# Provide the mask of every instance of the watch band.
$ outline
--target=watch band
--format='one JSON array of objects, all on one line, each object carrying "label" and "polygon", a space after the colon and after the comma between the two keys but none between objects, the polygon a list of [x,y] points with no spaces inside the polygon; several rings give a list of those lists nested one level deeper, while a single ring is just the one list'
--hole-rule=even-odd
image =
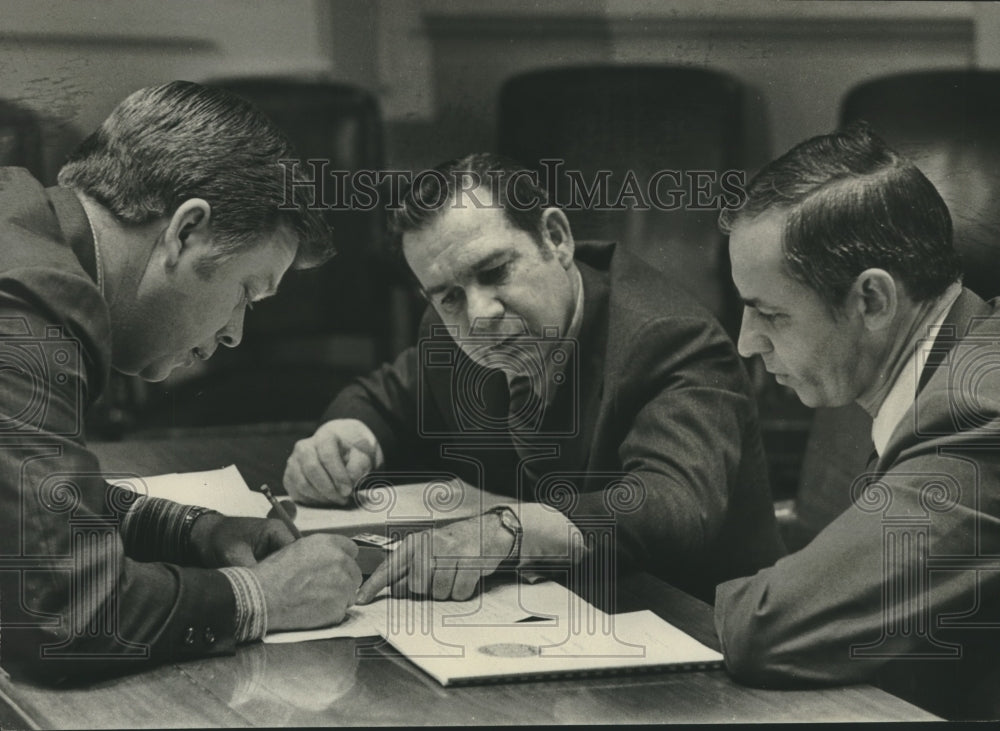
[{"label": "watch band", "polygon": [[487,514],[495,514],[499,517],[501,526],[513,536],[513,543],[511,549],[506,558],[502,560],[496,570],[513,570],[517,568],[520,562],[520,556],[523,533],[522,525],[518,517],[510,506],[500,506],[487,511]]},{"label": "watch band", "polygon": [[200,560],[197,548],[193,543],[191,539],[195,521],[204,514],[219,514],[219,512],[211,509],[199,506],[191,506],[185,515],[182,522],[180,531],[181,555],[181,559],[185,565],[195,566],[200,565]]}]

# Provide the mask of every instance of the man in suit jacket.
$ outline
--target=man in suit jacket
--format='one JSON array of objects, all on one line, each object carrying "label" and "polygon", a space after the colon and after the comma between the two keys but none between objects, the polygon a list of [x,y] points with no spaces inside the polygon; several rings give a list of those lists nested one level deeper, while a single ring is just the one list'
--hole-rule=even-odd
[{"label": "man in suit jacket", "polygon": [[996,659],[1000,644],[1000,385],[998,378],[1000,310],[962,288],[948,211],[932,184],[863,125],[805,142],[764,168],[750,184],[745,208],[722,215],[729,230],[733,278],[746,306],[739,341],[741,354],[761,356],[766,367],[810,406],[839,406],[855,401],[873,416],[872,437],[876,451],[867,473],[842,488],[851,493],[852,505],[803,549],[752,576],[721,584],[716,595],[716,624],[730,671],[744,682],[762,685],[875,681],[935,711],[951,715],[995,715],[997,709],[979,704],[983,698],[995,704]]},{"label": "man in suit jacket", "polygon": [[468,482],[516,499],[511,506],[428,533],[412,535],[361,589],[362,602],[386,585],[439,599],[470,597],[481,575],[503,566],[576,565],[585,557],[614,569],[608,555],[573,550],[597,524],[613,531],[619,564],[642,566],[707,599],[717,581],[751,572],[776,560],[780,552],[754,403],[742,364],[718,323],[672,283],[616,246],[577,246],[563,210],[545,205],[541,191],[523,173],[488,155],[475,155],[443,165],[407,193],[395,221],[405,259],[429,302],[418,345],[344,390],[331,405],[316,435],[299,443],[288,462],[284,484],[300,501],[343,503],[369,469],[421,467],[456,474]]},{"label": "man in suit jacket", "polygon": [[241,340],[244,314],[251,302],[271,294],[288,268],[312,266],[330,256],[328,232],[317,215],[285,199],[285,178],[278,160],[290,154],[288,142],[261,114],[237,97],[185,81],[139,90],[121,103],[60,171],[59,187],[45,188],[23,169],[0,168],[0,570],[0,661],[7,670],[28,672],[43,680],[135,670],[156,662],[232,652],[237,643],[260,639],[268,628],[314,627],[339,621],[353,600],[361,578],[351,543],[329,536],[295,542],[280,521],[225,518],[212,511],[143,496],[107,484],[85,442],[82,413],[103,391],[112,368],[153,381]]}]

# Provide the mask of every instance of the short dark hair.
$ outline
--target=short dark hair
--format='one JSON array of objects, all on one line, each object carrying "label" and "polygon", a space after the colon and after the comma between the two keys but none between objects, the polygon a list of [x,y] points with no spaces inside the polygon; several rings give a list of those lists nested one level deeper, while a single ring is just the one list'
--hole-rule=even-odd
[{"label": "short dark hair", "polygon": [[[439,217],[462,191],[487,185],[494,196],[493,205],[501,208],[508,222],[516,228],[530,233],[538,244],[542,245],[542,213],[549,204],[548,194],[538,183],[538,173],[515,162],[492,153],[475,153],[445,162],[416,176],[401,198],[400,207],[394,210],[389,224],[395,247],[399,250],[402,234],[421,230]],[[471,205],[470,201],[461,201],[465,205]]]},{"label": "short dark hair", "polygon": [[71,155],[57,177],[60,185],[76,189],[97,201],[124,224],[141,225],[170,215],[187,199],[202,198],[212,206],[211,226],[215,247],[213,259],[220,260],[259,242],[262,237],[285,225],[297,234],[299,244],[293,268],[306,268],[320,264],[334,254],[330,231],[320,213],[309,209],[301,198],[286,194],[286,187],[297,193],[298,186],[286,186],[285,168],[278,160],[294,158],[293,146],[268,118],[247,101],[224,90],[179,80],[162,85],[140,89],[127,97]]},{"label": "short dark hair", "polygon": [[832,134],[814,137],[800,144],[761,169],[748,185],[745,205],[739,209],[723,209],[719,227],[728,234],[737,223],[774,211],[786,213],[782,244],[789,274],[817,292],[834,311],[840,308],[855,278],[867,268],[880,267],[902,281],[908,295],[917,302],[940,296],[950,284],[961,278],[961,261],[952,241],[952,224],[948,209],[935,187],[917,167],[892,149],[862,121]]}]

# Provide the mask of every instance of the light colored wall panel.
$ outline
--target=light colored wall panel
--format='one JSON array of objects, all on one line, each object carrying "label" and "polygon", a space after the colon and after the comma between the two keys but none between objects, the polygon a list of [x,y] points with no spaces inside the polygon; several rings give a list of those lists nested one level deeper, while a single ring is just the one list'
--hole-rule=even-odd
[{"label": "light colored wall panel", "polygon": [[748,86],[747,133],[751,168],[809,135],[823,133],[836,125],[841,98],[855,83],[893,72],[936,67],[962,67],[1000,61],[1000,35],[987,29],[1000,30],[997,4],[888,2],[801,2],[690,0],[657,3],[652,0],[565,0],[541,4],[521,0],[500,5],[469,0],[379,0],[377,29],[378,85],[389,130],[389,160],[401,166],[426,165],[457,154],[495,146],[496,99],[504,79],[527,69],[578,64],[661,63],[713,68],[731,73]]},{"label": "light colored wall panel", "polygon": [[0,20],[0,97],[20,103],[44,116],[46,131],[46,166],[50,176],[82,133],[91,131],[118,101],[136,88],[179,78],[194,80],[241,73],[324,73],[332,69],[332,39],[323,22],[326,0],[286,0],[280,3],[261,0],[172,0],[4,0]]}]

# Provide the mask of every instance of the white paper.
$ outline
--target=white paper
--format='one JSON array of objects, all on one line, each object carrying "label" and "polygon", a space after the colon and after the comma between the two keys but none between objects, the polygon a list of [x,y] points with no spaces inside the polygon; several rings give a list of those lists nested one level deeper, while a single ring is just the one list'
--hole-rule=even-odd
[{"label": "white paper", "polygon": [[339,624],[334,626],[311,630],[290,631],[270,633],[262,640],[266,643],[276,644],[293,643],[336,638],[358,638],[379,635],[379,628],[373,624],[365,606],[356,606],[349,608],[344,620]]},{"label": "white paper", "polygon": [[536,617],[550,621],[569,614],[578,598],[564,587],[554,582],[543,582],[532,585],[513,583],[497,585],[467,601],[440,601],[391,598],[385,592],[368,605],[356,605],[350,608],[344,622],[338,625],[321,629],[268,634],[264,641],[270,643],[285,643],[345,637],[384,636],[406,632],[424,632],[434,634],[442,627],[460,626],[485,628],[511,626],[525,619]]},{"label": "white paper", "polygon": [[221,469],[201,472],[177,473],[115,481],[117,485],[151,497],[166,498],[182,504],[202,506],[216,510],[225,515],[243,517],[265,517],[272,506],[261,493],[250,490],[236,466],[232,465]]},{"label": "white paper", "polygon": [[459,480],[444,482],[419,483],[400,485],[382,485],[361,490],[356,496],[357,505],[350,508],[320,508],[298,505],[294,523],[304,532],[349,529],[372,529],[383,534],[386,525],[393,522],[440,521],[460,519],[480,514],[498,505],[511,503],[511,498],[494,495],[483,491]]}]

